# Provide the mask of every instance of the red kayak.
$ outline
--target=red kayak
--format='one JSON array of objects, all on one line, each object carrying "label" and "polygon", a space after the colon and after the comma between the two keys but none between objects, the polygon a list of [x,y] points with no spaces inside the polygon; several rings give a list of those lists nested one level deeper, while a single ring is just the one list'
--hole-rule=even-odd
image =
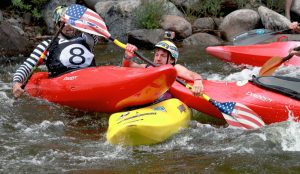
[{"label": "red kayak", "polygon": [[[266,44],[261,44],[241,46],[211,46],[206,48],[206,52],[211,55],[222,60],[233,63],[238,65],[245,64],[255,66],[262,66],[266,61],[275,56],[284,57],[286,57],[290,48],[293,48],[300,45],[300,42],[290,41],[286,41],[288,42],[274,42]],[[288,61],[283,64],[286,65],[300,66],[300,57],[295,56]]]},{"label": "red kayak", "polygon": [[[260,87],[252,83],[247,81],[229,82],[223,82],[204,80],[203,83],[205,88],[204,93],[213,99],[220,102],[237,102],[245,105],[251,109],[259,115],[266,124],[284,121],[288,119],[289,114],[290,110],[296,119],[300,119],[300,101],[289,97],[285,95],[267,90]],[[190,107],[195,109],[203,113],[219,118],[223,119],[221,112],[217,109],[210,103],[202,98],[197,96],[193,96],[190,90],[180,84],[175,82],[170,89],[171,93]]]},{"label": "red kayak", "polygon": [[146,103],[151,103],[165,93],[173,83],[176,77],[176,71],[172,65],[166,65],[155,68],[132,68],[107,66],[88,68],[77,70],[60,76],[55,78],[48,78],[47,72],[40,72],[33,74],[26,86],[26,91],[32,96],[45,99],[51,102],[87,111],[100,112],[117,112],[127,107],[148,104]]}]

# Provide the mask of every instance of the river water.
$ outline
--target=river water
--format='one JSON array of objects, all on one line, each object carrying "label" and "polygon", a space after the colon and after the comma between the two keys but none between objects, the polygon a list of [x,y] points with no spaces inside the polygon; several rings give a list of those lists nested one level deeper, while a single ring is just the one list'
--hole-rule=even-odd
[{"label": "river water", "polygon": [[[300,124],[290,121],[269,125],[259,130],[247,131],[229,128],[214,120],[203,120],[206,116],[193,110],[194,118],[189,127],[182,130],[170,139],[160,144],[150,146],[126,147],[112,145],[107,142],[105,136],[109,114],[99,113],[87,113],[64,107],[25,95],[18,99],[14,99],[11,93],[11,80],[14,72],[22,62],[23,58],[10,58],[15,61],[1,62],[0,68],[0,173],[300,173]],[[248,79],[260,69],[256,67],[249,67],[245,69],[225,63],[206,55],[204,48],[196,47],[192,48],[181,48],[180,63],[210,79],[219,80],[238,80]],[[110,44],[109,46],[99,46],[96,51],[98,65],[119,65],[124,51]],[[289,73],[293,76],[299,76],[299,69],[284,68],[277,73]],[[151,51],[141,51],[148,57],[152,57]]]}]

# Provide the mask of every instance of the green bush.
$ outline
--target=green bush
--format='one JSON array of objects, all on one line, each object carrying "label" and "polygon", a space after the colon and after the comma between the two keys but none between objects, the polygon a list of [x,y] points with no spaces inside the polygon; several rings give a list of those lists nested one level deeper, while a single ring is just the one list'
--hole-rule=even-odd
[{"label": "green bush", "polygon": [[[283,13],[284,11],[285,1],[283,0],[256,0],[257,3],[265,6],[279,13]],[[245,7],[248,2],[249,4],[249,0],[235,0],[237,3],[239,7],[239,8],[243,8]]]},{"label": "green bush", "polygon": [[[226,0],[200,0],[191,8],[182,8],[180,9],[184,14],[186,18],[190,21],[192,21],[197,18],[202,17],[222,17],[226,14],[222,12],[221,5]],[[283,0],[256,0],[256,2],[265,6],[279,13],[283,13],[284,11],[284,5],[285,1]],[[231,0],[235,3],[236,3],[239,9],[244,8],[250,3],[250,0]]]},{"label": "green bush", "polygon": [[14,7],[21,12],[27,12],[31,13],[34,19],[39,20],[41,17],[41,13],[42,7],[49,1],[47,0],[33,0],[29,1],[23,0],[12,0],[12,3],[13,7]]},{"label": "green bush", "polygon": [[195,4],[194,3],[193,8],[181,8],[181,10],[187,19],[188,21],[193,22],[196,18],[203,17],[218,17],[223,16],[223,13],[221,11],[221,0],[200,0]]},{"label": "green bush", "polygon": [[284,11],[285,1],[283,0],[265,0],[264,4],[267,5],[265,6],[279,13],[282,13],[283,15]]},{"label": "green bush", "polygon": [[162,16],[165,12],[165,9],[163,5],[164,4],[163,1],[159,1],[159,2],[157,0],[153,1],[143,1],[140,7],[136,8],[134,14],[135,18],[137,23],[140,28],[149,29],[156,29],[160,27],[159,24],[159,22]]}]

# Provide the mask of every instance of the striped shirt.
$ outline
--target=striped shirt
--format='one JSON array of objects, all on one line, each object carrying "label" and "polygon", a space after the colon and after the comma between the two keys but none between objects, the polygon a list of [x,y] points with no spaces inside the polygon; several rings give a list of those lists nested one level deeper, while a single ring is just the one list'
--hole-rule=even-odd
[{"label": "striped shirt", "polygon": [[[30,55],[19,68],[18,68],[13,76],[13,82],[18,82],[22,83],[27,79],[34,69],[34,68],[37,64],[39,60],[40,55],[45,51],[49,44],[50,44],[51,40],[50,39],[42,42],[36,47]],[[81,37],[84,39],[89,46],[92,52],[93,52],[95,46],[98,42],[98,36],[94,35],[91,35],[86,33],[82,33]],[[48,53],[45,58],[45,60],[47,60],[48,54],[50,53]],[[59,36],[59,38],[62,38],[62,36]]]}]

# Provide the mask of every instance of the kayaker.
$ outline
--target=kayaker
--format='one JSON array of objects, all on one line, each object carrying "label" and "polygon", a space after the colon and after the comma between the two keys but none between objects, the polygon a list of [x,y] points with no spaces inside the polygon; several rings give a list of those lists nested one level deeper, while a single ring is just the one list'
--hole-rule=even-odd
[{"label": "kayaker", "polygon": [[[300,27],[298,22],[292,22],[289,26],[289,28],[293,30],[295,32],[300,34]],[[289,53],[290,54],[298,56],[300,56],[300,51],[296,51],[293,49],[300,46],[300,45],[295,45],[294,47],[290,48]]]},{"label": "kayaker", "polygon": [[285,15],[290,21],[291,17],[290,12],[293,0],[285,0]]},{"label": "kayaker", "polygon": [[[187,69],[187,68],[182,65],[176,63],[178,59],[179,54],[178,49],[174,43],[168,40],[162,40],[155,45],[154,54],[154,63],[160,66],[160,65],[171,64],[174,66],[177,71],[178,77],[181,78],[191,81],[195,81],[193,86],[192,91],[194,95],[201,95],[203,91],[202,76],[197,73]],[[149,66],[146,64],[138,64],[132,61],[132,59],[135,55],[134,53],[137,49],[136,45],[128,44],[126,46],[125,55],[123,59],[122,66],[126,67],[147,68]],[[168,98],[170,97],[165,97]]]},{"label": "kayaker", "polygon": [[[65,25],[62,30],[49,49],[48,53],[42,63],[46,65],[49,73],[49,77],[55,77],[61,74],[81,68],[87,67],[96,66],[93,51],[94,47],[98,41],[98,36],[93,35],[86,33],[82,33],[77,30],[66,24]],[[12,91],[15,97],[19,97],[24,91],[21,86],[31,73],[34,69],[34,67],[38,64],[39,58],[42,52],[47,48],[51,41],[50,39],[42,42],[34,49],[30,56],[25,61],[17,70],[13,77],[13,87]],[[53,20],[56,28],[58,29],[62,24],[60,20],[62,15],[66,12],[68,7],[64,6],[58,6],[54,11],[53,16]]]}]

